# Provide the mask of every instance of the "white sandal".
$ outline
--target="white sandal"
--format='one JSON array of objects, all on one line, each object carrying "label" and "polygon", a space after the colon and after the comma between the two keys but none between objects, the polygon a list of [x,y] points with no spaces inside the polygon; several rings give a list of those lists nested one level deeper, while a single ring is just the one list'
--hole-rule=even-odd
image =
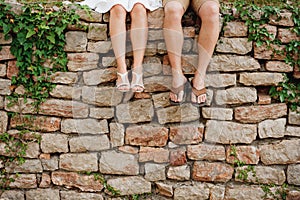
[{"label": "white sandal", "polygon": [[[122,73],[117,72],[117,75],[120,76],[121,80],[122,81],[118,84],[117,82],[116,86],[117,90],[121,91],[122,92],[128,92],[130,89],[130,84],[128,78],[128,72],[122,74]],[[124,88],[126,89],[123,89]]]},{"label": "white sandal", "polygon": [[[131,90],[132,88],[133,92],[143,92],[144,90],[144,86],[142,78],[143,78],[143,74],[141,73],[142,74],[135,73],[137,72],[132,71],[132,75],[135,76],[135,80],[134,84],[132,81],[131,86]],[[141,85],[140,83],[141,81]]]}]

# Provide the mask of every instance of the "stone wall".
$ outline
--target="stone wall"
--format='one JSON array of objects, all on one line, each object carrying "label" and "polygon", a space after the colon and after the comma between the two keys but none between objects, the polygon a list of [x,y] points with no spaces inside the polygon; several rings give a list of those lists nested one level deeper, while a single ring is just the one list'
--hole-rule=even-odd
[{"label": "stone wall", "polygon": [[[162,31],[163,9],[149,13],[149,37],[144,64],[144,74],[145,92],[136,94],[117,92],[114,87],[116,78],[116,65],[108,32],[108,14],[92,13],[92,18],[79,10],[82,23],[88,26],[88,30],[84,31],[71,27],[66,34],[67,43],[65,50],[68,54],[68,72],[58,72],[50,79],[57,85],[38,113],[34,112],[29,102],[21,105],[22,113],[36,116],[32,120],[37,135],[41,136],[41,143],[29,143],[25,164],[12,168],[7,168],[15,179],[10,185],[10,189],[1,194],[2,199],[25,200],[125,199],[137,194],[146,199],[204,199],[219,200],[223,199],[250,200],[266,199],[264,186],[272,185],[271,191],[281,190],[284,184],[289,184],[287,192],[287,199],[300,199],[300,113],[290,111],[286,104],[273,101],[268,94],[269,87],[283,81],[283,73],[292,73],[294,69],[283,62],[284,56],[271,57],[271,51],[264,47],[257,47],[247,39],[247,28],[244,23],[236,21],[228,23],[221,34],[215,52],[208,69],[206,84],[208,88],[208,106],[199,109],[188,103],[177,106],[171,106],[168,98],[171,78],[169,64]],[[9,51],[11,41],[5,41],[0,32],[0,43],[2,47],[0,54],[0,132],[17,133],[16,127],[21,124],[17,117],[12,117],[7,113],[17,111],[21,107],[8,107],[7,95],[11,94],[11,77],[17,73],[16,61]],[[187,77],[192,77],[197,59],[196,38],[200,25],[186,13],[184,31],[185,37],[182,66]],[[294,37],[289,29],[293,24],[290,17],[268,24],[268,30],[272,31],[284,44]],[[115,197],[109,193],[104,184],[96,180],[94,174],[103,174],[107,183],[120,192],[121,197]],[[132,61],[130,43],[128,43],[127,61],[129,66]],[[239,174],[246,171],[248,176],[246,180],[239,178]],[[0,143],[0,153],[5,155],[5,151]],[[244,162],[246,166],[238,166],[236,160],[240,163]],[[276,198],[269,195],[269,199]]]}]

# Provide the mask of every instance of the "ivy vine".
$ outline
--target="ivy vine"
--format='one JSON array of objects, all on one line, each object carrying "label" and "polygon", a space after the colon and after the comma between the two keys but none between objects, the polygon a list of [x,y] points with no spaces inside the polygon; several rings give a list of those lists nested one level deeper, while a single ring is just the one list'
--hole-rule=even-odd
[{"label": "ivy vine", "polygon": [[[244,22],[248,28],[248,39],[253,42],[258,47],[264,45],[273,50],[273,54],[285,55],[285,62],[295,69],[297,66],[300,71],[300,40],[291,40],[288,44],[284,44],[266,29],[263,25],[268,24],[275,15],[276,20],[281,20],[281,11],[287,11],[292,13],[291,19],[293,20],[294,26],[290,29],[300,38],[300,10],[298,1],[292,1],[291,5],[282,0],[277,1],[265,1],[268,3],[264,5],[264,1],[254,1],[254,3],[250,3],[246,1],[235,1],[231,4],[225,4],[222,6],[224,15],[224,19],[225,23],[234,20],[239,20]],[[300,107],[300,82],[290,73],[285,75],[284,83],[283,81],[276,86],[272,86],[269,91],[270,96],[274,99],[288,104],[293,111]],[[277,50],[271,46],[274,45],[284,46],[284,50]],[[235,14],[233,15],[229,9],[235,8]]]}]

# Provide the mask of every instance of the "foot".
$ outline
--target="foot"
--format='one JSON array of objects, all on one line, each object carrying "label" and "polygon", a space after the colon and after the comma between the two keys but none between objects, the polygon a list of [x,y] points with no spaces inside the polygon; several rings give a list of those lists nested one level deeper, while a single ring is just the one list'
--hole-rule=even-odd
[{"label": "foot", "polygon": [[143,76],[142,72],[140,73],[138,73],[134,71],[132,71],[132,75],[131,90],[134,92],[142,92],[144,91]]},{"label": "foot", "polygon": [[172,74],[173,79],[172,80],[172,85],[170,95],[170,100],[173,102],[177,103],[181,103],[183,101],[184,93],[184,86],[187,81],[186,77],[183,75],[181,71],[179,72],[176,71],[172,72]]},{"label": "foot", "polygon": [[118,78],[116,84],[116,86],[117,90],[118,90],[122,92],[128,92],[130,89],[130,84],[128,78],[128,72],[122,73],[117,72]]},{"label": "foot", "polygon": [[202,82],[196,81],[195,77],[192,81],[192,85],[191,102],[194,104],[196,104],[200,106],[205,105],[207,99],[206,90],[204,83],[205,82]]}]

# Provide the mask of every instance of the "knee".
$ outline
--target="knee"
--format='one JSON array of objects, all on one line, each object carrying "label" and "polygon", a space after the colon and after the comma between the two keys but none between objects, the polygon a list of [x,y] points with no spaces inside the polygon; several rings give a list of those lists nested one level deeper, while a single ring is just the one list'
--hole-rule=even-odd
[{"label": "knee", "polygon": [[126,17],[127,12],[126,11],[121,5],[116,5],[112,7],[110,11],[110,13],[111,17],[115,17],[119,19],[125,19]]},{"label": "knee", "polygon": [[183,8],[181,4],[177,2],[171,2],[167,3],[167,4],[164,9],[165,17],[172,20],[172,21],[176,22],[180,21],[181,22],[182,17],[184,13],[184,12]]},{"label": "knee", "polygon": [[211,1],[207,1],[209,2],[204,3],[200,9],[199,11],[199,15],[202,21],[214,22],[218,21],[219,17],[219,5],[215,2]]},{"label": "knee", "polygon": [[146,17],[147,13],[146,9],[142,4],[138,3],[136,4],[135,4],[130,14],[131,14],[131,18],[134,18],[141,19]]}]

